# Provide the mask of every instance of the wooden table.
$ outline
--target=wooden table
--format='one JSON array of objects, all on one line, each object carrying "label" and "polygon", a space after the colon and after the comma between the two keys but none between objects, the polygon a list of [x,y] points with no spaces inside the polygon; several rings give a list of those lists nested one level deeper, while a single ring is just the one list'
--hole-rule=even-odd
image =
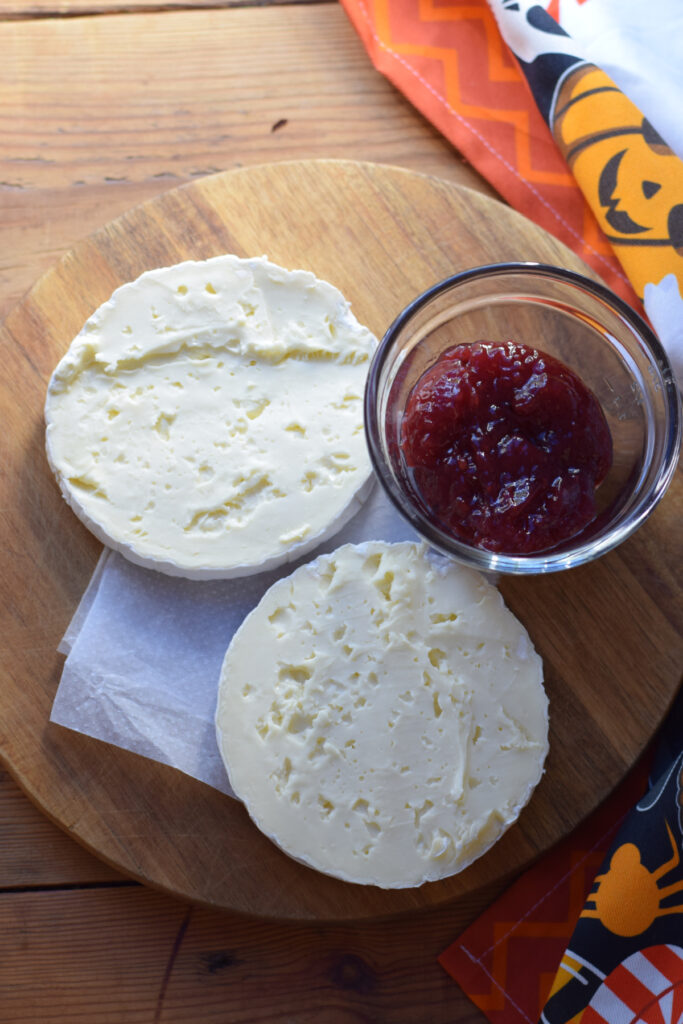
[{"label": "wooden table", "polygon": [[[0,0],[0,320],[53,262],[83,237],[143,200],[216,171],[296,158],[337,157],[399,165],[490,193],[486,184],[374,69],[340,7],[332,2],[177,0]],[[267,921],[188,905],[128,879],[85,852],[30,804],[6,772],[0,771],[0,1024],[82,1022],[317,1022],[369,1021],[414,1024],[484,1019],[437,964],[436,957],[498,893],[494,884],[439,909],[357,925]],[[648,582],[646,600],[658,610],[676,581],[665,572]],[[36,616],[24,616],[33,651],[48,651]],[[17,609],[28,608],[36,579],[28,574]],[[0,494],[0,515],[12,523],[12,494]],[[0,568],[5,604],[16,583]],[[0,741],[13,730],[0,715]],[[0,480],[6,489],[11,479],[0,459]]]},{"label": "wooden table", "polygon": [[[249,4],[197,0],[0,0],[0,320],[48,266],[79,239],[142,200],[213,171],[290,158],[341,157],[397,164],[490,192],[486,184],[373,68],[341,8],[335,2]],[[455,906],[384,923],[332,926],[271,923],[192,907],[131,882],[89,855],[30,805],[6,772],[0,771],[0,1023],[65,1022],[306,1022],[381,1021],[412,1024],[484,1019],[436,963],[436,957],[496,894],[489,890]]]}]

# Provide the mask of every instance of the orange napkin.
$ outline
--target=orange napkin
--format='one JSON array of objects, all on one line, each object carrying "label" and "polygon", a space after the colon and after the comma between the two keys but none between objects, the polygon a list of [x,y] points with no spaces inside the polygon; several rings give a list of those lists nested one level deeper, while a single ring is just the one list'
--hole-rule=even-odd
[{"label": "orange napkin", "polygon": [[532,97],[519,65],[500,35],[493,13],[485,0],[341,0],[375,65],[458,149],[511,205],[560,239],[589,263],[616,292],[633,304],[638,304],[627,278],[574,179]]},{"label": "orange napkin", "polygon": [[[581,54],[582,45],[569,36],[542,5],[529,0],[341,0],[373,62],[515,207],[569,245],[620,295],[638,309],[643,298],[646,311],[675,366],[683,372],[683,162],[606,73]],[[600,8],[600,0],[545,0],[551,11]],[[669,10],[679,0],[655,0]]]}]

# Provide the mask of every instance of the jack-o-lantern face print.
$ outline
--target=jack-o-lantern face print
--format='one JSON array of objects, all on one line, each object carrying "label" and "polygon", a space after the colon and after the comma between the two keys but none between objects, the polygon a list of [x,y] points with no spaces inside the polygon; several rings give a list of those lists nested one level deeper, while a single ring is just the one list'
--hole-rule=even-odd
[{"label": "jack-o-lantern face print", "polygon": [[559,88],[551,118],[554,137],[607,237],[615,248],[634,286],[640,295],[648,282],[657,283],[668,273],[674,272],[683,287],[683,165],[640,112],[603,71],[592,65],[581,65],[570,72]]}]

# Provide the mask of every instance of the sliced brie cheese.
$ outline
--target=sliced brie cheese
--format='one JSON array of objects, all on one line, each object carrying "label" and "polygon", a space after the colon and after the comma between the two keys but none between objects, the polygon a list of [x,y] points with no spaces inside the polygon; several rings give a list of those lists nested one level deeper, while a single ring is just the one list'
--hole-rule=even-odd
[{"label": "sliced brie cheese", "polygon": [[227,578],[272,568],[305,553],[339,529],[357,509],[371,486],[371,469],[365,443],[362,412],[365,378],[376,340],[354,317],[339,290],[306,271],[287,271],[263,258],[243,259],[228,255],[151,271],[121,288],[91,316],[56,368],[49,385],[46,404],[47,456],[67,502],[97,537],[137,563],[191,578]]},{"label": "sliced brie cheese", "polygon": [[517,817],[540,779],[548,747],[548,713],[540,659],[522,625],[505,606],[498,591],[478,573],[428,556],[423,545],[374,543],[342,546],[274,584],[235,634],[222,666],[216,719],[218,743],[233,788],[259,828],[291,856],[319,870],[348,881],[392,888],[415,886],[456,873],[484,853]]}]

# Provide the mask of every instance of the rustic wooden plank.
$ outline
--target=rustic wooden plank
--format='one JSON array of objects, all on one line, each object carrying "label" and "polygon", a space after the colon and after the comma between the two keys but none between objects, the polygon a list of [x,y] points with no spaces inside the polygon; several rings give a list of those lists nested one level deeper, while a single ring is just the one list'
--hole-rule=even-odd
[{"label": "rustic wooden plank", "polygon": [[64,18],[141,12],[216,9],[243,6],[268,6],[291,3],[301,4],[326,2],[331,3],[335,0],[60,0],[32,0],[28,3],[23,3],[19,0],[0,0],[0,20],[29,20],[43,18]]},{"label": "rustic wooden plank", "polygon": [[280,8],[157,13],[0,24],[0,286],[0,319],[39,275],[80,237],[145,199],[209,173],[246,164],[315,156],[344,157],[402,165],[489,192],[490,188],[372,66],[346,16],[336,3]]},{"label": "rustic wooden plank", "polygon": [[0,891],[12,888],[102,883],[123,880],[123,876],[86,851],[46,818],[24,795],[7,772],[0,770]]},{"label": "rustic wooden plank", "polygon": [[[281,1022],[343,1024],[364,1020],[396,1024],[478,1024],[485,1019],[435,961],[438,954],[457,936],[463,924],[447,909],[393,921],[362,925],[288,925],[248,919],[188,906],[143,888],[0,895],[0,1023],[11,1024],[82,1022],[86,1024],[106,1024],[125,1020],[127,1024],[184,1024],[188,1022],[246,1024]],[[482,907],[474,902],[466,910],[471,919]]]}]

